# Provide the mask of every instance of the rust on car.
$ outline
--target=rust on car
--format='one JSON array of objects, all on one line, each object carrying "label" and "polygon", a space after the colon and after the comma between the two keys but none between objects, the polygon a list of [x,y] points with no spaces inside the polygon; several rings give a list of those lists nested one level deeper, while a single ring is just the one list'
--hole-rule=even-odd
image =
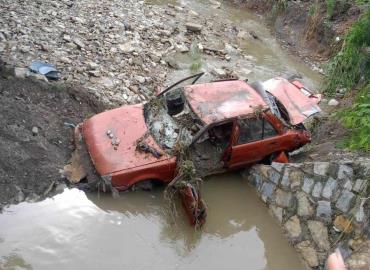
[{"label": "rust on car", "polygon": [[[279,77],[265,82],[250,84],[245,81],[235,80],[193,84],[180,88],[178,82],[144,104],[127,105],[95,115],[76,127],[76,135],[86,146],[97,173],[104,178],[108,179],[112,188],[120,191],[125,190],[143,181],[158,181],[175,186],[174,182],[181,180],[181,162],[187,159],[191,161],[197,174],[201,177],[212,174],[240,168],[259,162],[287,162],[287,154],[311,141],[310,133],[304,128],[303,121],[310,116],[320,111],[318,104],[320,96],[313,94],[298,82],[292,82]],[[180,181],[178,185],[183,203],[192,224],[204,224],[206,207],[193,185],[189,182]],[[185,79],[194,79],[193,83],[200,78],[198,74]]]}]

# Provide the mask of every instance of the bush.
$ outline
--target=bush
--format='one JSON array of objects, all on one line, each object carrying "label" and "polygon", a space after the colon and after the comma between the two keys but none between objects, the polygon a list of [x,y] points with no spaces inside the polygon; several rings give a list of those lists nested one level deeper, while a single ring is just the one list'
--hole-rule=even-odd
[{"label": "bush", "polygon": [[334,93],[337,87],[351,89],[359,83],[360,79],[364,79],[362,83],[367,84],[370,82],[370,54],[369,50],[370,42],[370,10],[368,10],[353,26],[347,36],[341,50],[330,62],[328,66],[328,70],[326,79],[325,92],[330,94]]}]

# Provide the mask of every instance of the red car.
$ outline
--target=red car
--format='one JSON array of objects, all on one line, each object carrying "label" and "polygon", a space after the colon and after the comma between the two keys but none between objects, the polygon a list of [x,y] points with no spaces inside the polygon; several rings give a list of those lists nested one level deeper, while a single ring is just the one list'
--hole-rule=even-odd
[{"label": "red car", "polygon": [[[310,142],[310,135],[303,125],[303,121],[308,117],[320,111],[318,104],[321,97],[312,93],[297,81],[291,81],[281,78],[276,78],[260,83],[249,84],[245,81],[237,80],[229,80],[195,84],[202,74],[197,74],[181,81],[161,92],[153,99],[145,104],[127,105],[98,114],[78,125],[75,131],[77,140],[85,143],[97,173],[119,191],[123,191],[142,181],[159,181],[168,184],[177,174],[177,155],[179,148],[186,149],[198,172],[202,176],[232,170],[262,161],[267,162],[277,159],[283,161],[287,159],[285,154]],[[193,79],[192,84],[182,87],[177,86],[189,79]]]}]

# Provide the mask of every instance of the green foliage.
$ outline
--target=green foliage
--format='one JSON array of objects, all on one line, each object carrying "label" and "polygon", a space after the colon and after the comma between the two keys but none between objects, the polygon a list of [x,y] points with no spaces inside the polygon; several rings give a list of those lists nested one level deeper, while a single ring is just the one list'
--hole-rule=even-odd
[{"label": "green foliage", "polygon": [[310,17],[314,17],[318,12],[319,11],[319,7],[317,3],[313,4],[312,4],[309,9],[309,13],[308,13]]},{"label": "green foliage", "polygon": [[328,18],[331,18],[333,15],[336,4],[336,0],[326,0],[327,10],[327,14]]},{"label": "green foliage", "polygon": [[346,128],[350,129],[351,135],[342,142],[341,141],[341,146],[354,150],[359,150],[370,151],[370,84],[367,84],[357,95],[355,102],[352,107],[340,111],[337,115],[343,124]]},{"label": "green foliage", "polygon": [[341,87],[351,89],[360,82],[362,78],[365,85],[370,82],[370,54],[367,49],[370,45],[370,10],[368,10],[353,26],[347,36],[341,50],[330,62],[328,66],[325,89],[325,93],[333,94],[337,87]]},{"label": "green foliage", "polygon": [[202,63],[201,54],[199,50],[199,46],[197,43],[193,42],[190,47],[190,56],[192,60],[192,62],[190,66],[190,69],[193,73],[198,71],[201,69],[202,65]]}]

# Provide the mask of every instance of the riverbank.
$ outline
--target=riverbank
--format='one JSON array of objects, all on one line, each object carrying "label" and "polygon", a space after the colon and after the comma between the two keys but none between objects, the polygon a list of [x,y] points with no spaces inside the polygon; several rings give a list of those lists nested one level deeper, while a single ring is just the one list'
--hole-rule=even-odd
[{"label": "riverbank", "polygon": [[344,37],[353,24],[367,9],[367,4],[362,4],[352,1],[288,1],[290,0],[275,1],[261,0],[263,1],[251,0],[233,0],[236,4],[247,8],[263,16],[267,20],[276,36],[289,51],[294,53],[305,59],[319,63],[326,61],[336,53],[344,41]]}]

